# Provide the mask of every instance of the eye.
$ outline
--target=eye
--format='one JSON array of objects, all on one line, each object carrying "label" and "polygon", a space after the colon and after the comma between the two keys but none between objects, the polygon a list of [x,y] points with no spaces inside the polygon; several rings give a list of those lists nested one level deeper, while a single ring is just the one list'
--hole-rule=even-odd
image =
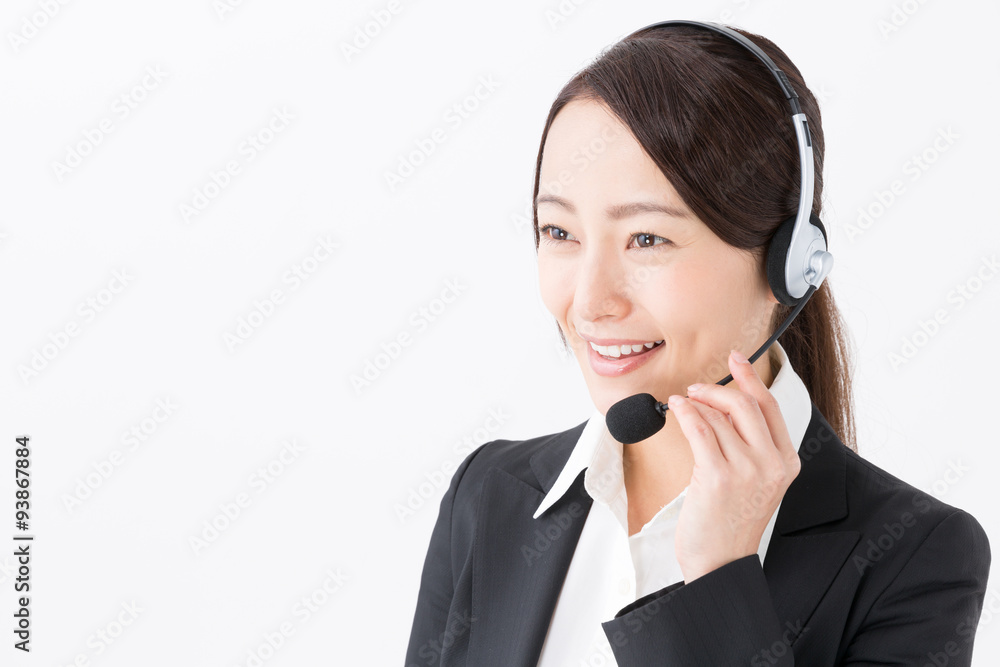
[{"label": "eye", "polygon": [[[659,245],[672,245],[672,241],[663,237],[660,237],[648,232],[642,232],[634,234],[631,238],[634,239],[639,239],[639,244],[638,249],[646,249],[653,248]],[[657,245],[653,242],[658,239],[664,242]]]},{"label": "eye", "polygon": [[[561,241],[568,240],[565,236],[571,236],[567,231],[550,224],[547,224],[539,229],[540,240],[543,242],[550,242],[555,243]],[[549,234],[549,230],[553,230],[557,233],[555,237]]]}]

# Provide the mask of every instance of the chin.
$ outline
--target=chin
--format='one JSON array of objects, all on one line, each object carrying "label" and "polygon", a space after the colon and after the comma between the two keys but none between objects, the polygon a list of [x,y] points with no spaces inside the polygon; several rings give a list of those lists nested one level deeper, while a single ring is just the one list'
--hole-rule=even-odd
[{"label": "chin", "polygon": [[608,411],[612,405],[623,399],[636,393],[642,393],[641,390],[631,391],[620,391],[612,392],[605,390],[596,390],[592,389],[590,393],[593,402],[596,408],[601,414],[606,416]]}]

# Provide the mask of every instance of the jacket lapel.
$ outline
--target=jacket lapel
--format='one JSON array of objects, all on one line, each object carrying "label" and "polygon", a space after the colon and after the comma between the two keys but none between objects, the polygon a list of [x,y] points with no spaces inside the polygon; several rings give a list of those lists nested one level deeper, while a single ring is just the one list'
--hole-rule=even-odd
[{"label": "jacket lapel", "polygon": [[[537,519],[531,517],[563,468],[586,423],[582,423],[544,442],[530,460],[531,473],[518,476],[494,466],[485,476],[479,507],[473,553],[472,623],[469,638],[469,658],[475,665],[536,665],[562,585],[592,503],[583,485],[583,470],[560,500]],[[811,419],[798,451],[803,466],[783,497],[763,566],[778,618],[793,631],[792,644],[800,634],[861,536],[857,530],[825,531],[816,527],[847,517],[846,449],[813,402]]]},{"label": "jacket lapel", "polygon": [[493,665],[507,667],[537,664],[554,608],[592,502],[584,488],[582,471],[564,495],[536,520],[533,514],[556,479],[585,426],[584,422],[569,430],[555,435],[531,457],[530,464],[534,479],[522,479],[500,468],[491,468],[484,479],[473,552],[472,617],[476,622],[472,623],[469,640],[469,664],[485,667]]},{"label": "jacket lapel", "polygon": [[787,627],[793,630],[790,645],[802,633],[814,611],[845,563],[861,536],[857,530],[831,530],[817,527],[848,517],[846,468],[848,451],[813,402],[811,419],[798,451],[802,464],[799,474],[790,485],[783,498],[766,553],[763,569],[778,618]]}]

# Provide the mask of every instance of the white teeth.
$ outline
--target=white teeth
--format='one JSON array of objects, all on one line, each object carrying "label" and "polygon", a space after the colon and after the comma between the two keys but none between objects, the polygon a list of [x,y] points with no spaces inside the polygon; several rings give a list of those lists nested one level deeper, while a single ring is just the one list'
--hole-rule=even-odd
[{"label": "white teeth", "polygon": [[634,353],[640,352],[645,348],[650,349],[664,341],[662,340],[652,342],[648,342],[641,344],[627,345],[617,346],[619,345],[604,346],[598,345],[594,343],[590,343],[591,347],[600,354],[604,356],[616,358]]}]

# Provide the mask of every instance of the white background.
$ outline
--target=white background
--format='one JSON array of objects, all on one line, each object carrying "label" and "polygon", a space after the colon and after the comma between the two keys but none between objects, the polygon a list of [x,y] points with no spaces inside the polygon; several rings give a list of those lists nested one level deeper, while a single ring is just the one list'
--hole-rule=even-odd
[{"label": "white background", "polygon": [[[837,265],[829,279],[857,344],[856,389],[860,452],[873,463],[973,515],[996,537],[996,326],[1000,280],[986,281],[960,309],[948,296],[1000,250],[996,211],[997,101],[996,2],[923,2],[847,1],[571,2],[556,24],[557,1],[486,3],[401,0],[401,10],[350,60],[341,50],[386,2],[246,1],[227,12],[210,0],[158,3],[97,0],[59,4],[10,0],[0,15],[0,109],[3,115],[0,214],[0,307],[4,315],[0,370],[0,542],[12,546],[14,436],[32,436],[32,655],[12,650],[13,546],[0,548],[0,664],[149,665],[243,665],[284,622],[294,631],[264,665],[402,664],[429,535],[451,472],[471,447],[494,438],[519,439],[564,430],[588,418],[593,408],[575,360],[559,351],[555,324],[539,298],[529,202],[538,143],[549,104],[565,81],[607,46],[643,25],[672,17],[722,21],[765,35],[787,51],[820,99],[827,151],[824,215]],[[976,641],[976,664],[994,664],[1000,655],[998,613],[984,611]],[[438,126],[446,137],[394,190],[385,179]],[[939,308],[949,318],[897,369],[889,361]],[[949,128],[957,137],[915,181],[905,165]],[[499,84],[458,126],[445,122],[449,108],[474,94],[482,76]],[[897,178],[906,189],[860,234],[848,230]],[[410,340],[360,391],[351,382],[402,333]],[[109,646],[97,640],[131,603],[142,611]],[[212,190],[212,177],[234,159],[241,168],[225,187]],[[187,220],[180,210],[208,187],[212,198]],[[251,314],[276,289],[283,298],[265,319]],[[259,324],[234,348],[226,340],[248,318]],[[266,136],[275,108],[293,117],[280,131]],[[241,493],[251,500],[232,521],[222,513]],[[991,582],[986,604],[1000,611],[1000,582]],[[309,595],[324,601],[307,618],[298,606]],[[299,285],[285,278],[296,266],[314,269]],[[248,136],[271,140],[249,160]],[[439,310],[449,280],[459,285],[458,296]],[[265,484],[254,474],[270,464],[277,473]],[[321,237],[340,246],[331,254],[316,250]],[[88,147],[105,118],[112,130]],[[897,30],[884,32],[896,6]]]}]

